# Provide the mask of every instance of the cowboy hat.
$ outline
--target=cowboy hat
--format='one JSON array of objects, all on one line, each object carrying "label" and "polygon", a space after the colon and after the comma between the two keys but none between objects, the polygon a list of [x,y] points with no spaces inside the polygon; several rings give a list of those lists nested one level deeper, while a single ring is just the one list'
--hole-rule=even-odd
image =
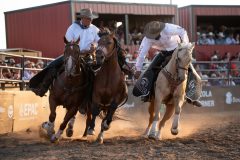
[{"label": "cowboy hat", "polygon": [[154,39],[159,36],[161,31],[164,29],[165,25],[165,23],[160,22],[156,21],[152,21],[148,23],[147,23],[144,29],[144,34],[147,38]]},{"label": "cowboy hat", "polygon": [[81,9],[79,12],[79,16],[80,18],[85,17],[92,19],[92,20],[98,18],[99,17],[97,13],[91,10],[93,9],[90,8],[84,8],[86,9]]}]

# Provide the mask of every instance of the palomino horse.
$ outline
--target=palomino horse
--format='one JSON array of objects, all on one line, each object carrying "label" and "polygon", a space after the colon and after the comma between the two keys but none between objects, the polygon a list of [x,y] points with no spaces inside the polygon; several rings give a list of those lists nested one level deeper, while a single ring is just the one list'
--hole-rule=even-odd
[{"label": "palomino horse", "polygon": [[99,143],[103,143],[103,133],[110,128],[110,123],[112,122],[113,116],[117,108],[124,104],[126,101],[128,96],[127,93],[127,88],[125,82],[125,77],[118,63],[118,56],[119,46],[116,39],[113,34],[106,34],[101,37],[98,43],[98,46],[96,52],[96,56],[103,55],[104,61],[100,69],[95,76],[93,89],[91,110],[92,114],[92,119],[89,125],[89,132],[91,135],[94,130],[96,116],[98,116],[102,110],[106,114],[102,121],[101,126],[101,130],[98,136],[97,140]]},{"label": "palomino horse", "polygon": [[[161,70],[156,81],[155,89],[155,93],[149,106],[149,115],[150,113],[149,123],[144,135],[154,139],[160,140],[162,136],[162,130],[164,126],[166,121],[170,119],[175,111],[175,113],[172,124],[171,132],[173,135],[177,135],[179,131],[179,121],[180,115],[185,99],[185,93],[187,81],[188,69],[192,59],[192,52],[195,45],[190,43],[188,44],[179,44],[179,45],[174,52],[170,60],[166,66]],[[157,124],[160,118],[160,107],[163,102],[166,106],[166,110],[164,115],[161,121],[160,121],[158,130],[156,133]]]},{"label": "palomino horse", "polygon": [[[85,55],[81,55],[79,45],[80,38],[75,42],[68,42],[65,37],[64,42],[65,42],[64,59],[64,71],[59,74],[52,85],[50,89],[49,101],[50,107],[50,112],[49,121],[42,124],[42,129],[46,130],[47,134],[50,138],[51,142],[54,142],[59,139],[67,125],[69,121],[70,128],[67,130],[71,133],[66,134],[71,136],[72,132],[72,127],[74,122],[74,118],[73,118],[76,114],[79,108],[87,106],[87,100],[88,102],[87,96],[91,96],[89,91],[89,86],[91,82],[90,77],[91,77],[87,63],[85,59]],[[54,129],[54,124],[56,116],[56,106],[63,105],[67,110],[65,115],[64,120],[61,124],[59,129],[56,135]]]}]

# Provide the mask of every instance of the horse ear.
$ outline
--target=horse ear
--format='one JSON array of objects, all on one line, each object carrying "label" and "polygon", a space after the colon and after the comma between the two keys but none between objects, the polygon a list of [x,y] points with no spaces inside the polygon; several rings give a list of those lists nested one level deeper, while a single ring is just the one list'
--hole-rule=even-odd
[{"label": "horse ear", "polygon": [[64,43],[67,44],[69,43],[64,35]]},{"label": "horse ear", "polygon": [[80,35],[76,42],[78,45],[80,41],[80,40]]}]

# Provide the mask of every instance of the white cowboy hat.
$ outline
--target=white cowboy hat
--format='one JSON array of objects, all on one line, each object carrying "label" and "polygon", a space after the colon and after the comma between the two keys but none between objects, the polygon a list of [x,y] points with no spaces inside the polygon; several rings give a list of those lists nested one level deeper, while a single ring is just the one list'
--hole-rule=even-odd
[{"label": "white cowboy hat", "polygon": [[224,32],[219,32],[218,35],[220,37],[225,37],[223,33]]},{"label": "white cowboy hat", "polygon": [[209,31],[208,36],[214,36],[214,35],[211,31],[210,33]]},{"label": "white cowboy hat", "polygon": [[152,21],[148,23],[147,23],[144,29],[144,34],[147,38],[154,39],[159,36],[161,31],[164,29],[165,25],[166,24],[158,21]]},{"label": "white cowboy hat", "polygon": [[92,20],[98,18],[99,17],[97,13],[91,10],[93,9],[90,8],[84,8],[86,9],[81,9],[79,12],[79,16],[80,18],[85,17],[92,19]]}]

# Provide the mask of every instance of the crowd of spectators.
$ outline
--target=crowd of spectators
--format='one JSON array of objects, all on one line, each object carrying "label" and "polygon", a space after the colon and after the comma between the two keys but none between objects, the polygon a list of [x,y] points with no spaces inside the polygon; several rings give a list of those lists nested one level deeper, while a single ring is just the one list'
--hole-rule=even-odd
[{"label": "crowd of spectators", "polygon": [[207,85],[207,86],[211,85],[216,86],[231,86],[240,85],[240,52],[235,53],[237,54],[233,54],[230,52],[226,52],[223,57],[220,56],[219,51],[215,51],[211,57],[210,59],[210,63],[206,63],[202,64],[197,63],[196,62],[195,67],[198,73],[202,78],[203,82],[203,85]]},{"label": "crowd of spectators", "polygon": [[236,30],[232,28],[228,28],[225,26],[224,25],[220,26],[218,30],[215,30],[213,26],[211,25],[210,25],[205,28],[198,26],[197,29],[197,44],[200,45],[239,45],[240,43],[240,36],[239,31]]},{"label": "crowd of spectators", "polygon": [[[0,66],[6,66],[4,67],[0,67],[0,79],[20,80],[29,80],[37,73],[42,69],[45,67],[45,63],[41,60],[37,60],[37,62],[29,61],[31,60],[26,60],[24,63],[24,71],[21,77],[21,68],[23,68],[21,65],[21,63],[16,63],[15,59],[11,58],[8,59],[0,59]],[[9,68],[4,68],[7,66],[9,66]],[[11,67],[15,67],[16,68],[11,68]]]}]

